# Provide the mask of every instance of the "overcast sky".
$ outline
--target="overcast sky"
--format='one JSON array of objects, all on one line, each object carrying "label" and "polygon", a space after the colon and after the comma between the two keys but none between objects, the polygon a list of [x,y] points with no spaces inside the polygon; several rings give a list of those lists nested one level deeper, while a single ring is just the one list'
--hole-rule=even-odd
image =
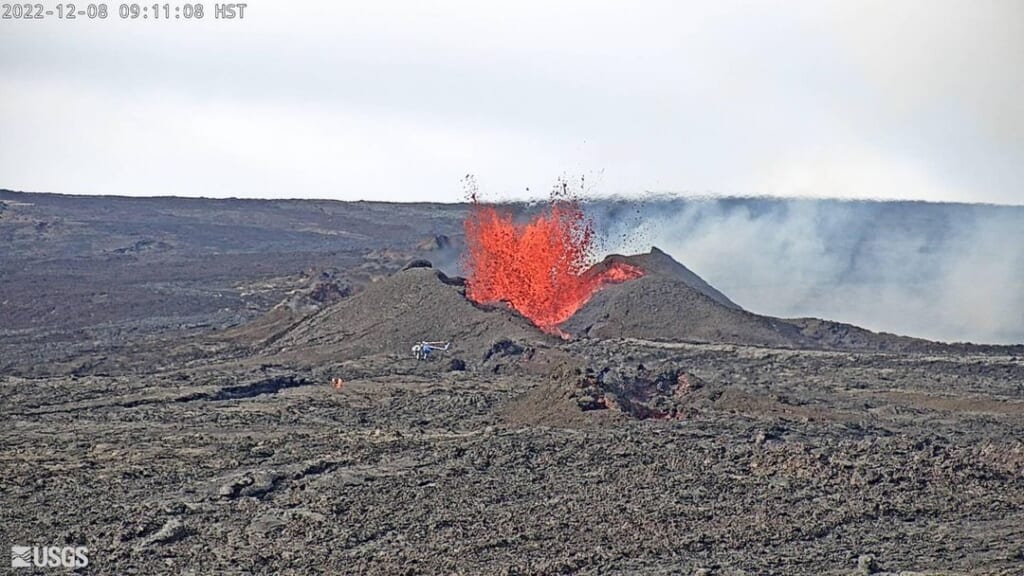
[{"label": "overcast sky", "polygon": [[600,194],[675,193],[885,198],[1024,204],[1024,3],[1018,0],[603,2],[584,0],[564,2],[384,2],[327,0],[315,2],[250,2],[242,20],[214,20],[209,2],[203,21],[120,20],[115,1],[107,21],[0,21],[0,187],[64,193],[460,201],[462,175],[473,172],[491,197],[546,192],[559,175],[586,175]]}]

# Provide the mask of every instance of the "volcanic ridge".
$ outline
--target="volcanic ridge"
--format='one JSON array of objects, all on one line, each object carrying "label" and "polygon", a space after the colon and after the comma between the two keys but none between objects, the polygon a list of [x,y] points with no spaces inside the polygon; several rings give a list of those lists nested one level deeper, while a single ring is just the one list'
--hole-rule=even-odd
[{"label": "volcanic ridge", "polygon": [[300,351],[304,358],[356,359],[368,355],[408,355],[410,345],[415,342],[442,340],[452,342],[451,356],[482,359],[495,344],[504,341],[533,344],[551,341],[552,337],[539,330],[517,312],[504,305],[479,305],[467,298],[464,279],[450,277],[424,263],[400,271],[382,280],[370,284],[360,293],[320,310],[295,326],[273,344],[274,352],[286,354],[290,351]]},{"label": "volcanic ridge", "polygon": [[[625,265],[643,272],[638,278],[602,285],[572,317],[556,326],[561,338],[622,339],[853,351],[925,351],[940,344],[917,339],[877,333],[845,324],[816,319],[779,319],[746,311],[690,270],[656,247],[648,253],[630,256],[610,255],[585,273],[600,274],[605,270]],[[297,324],[272,344],[276,354],[300,349],[305,356],[351,359],[374,354],[406,354],[409,343],[438,340],[453,342],[454,354],[468,358],[483,358],[496,342],[511,341],[527,346],[550,344],[557,340],[546,326],[539,327],[505,303],[479,304],[468,298],[465,279],[449,277],[423,261],[369,285],[363,291],[318,310]]]}]

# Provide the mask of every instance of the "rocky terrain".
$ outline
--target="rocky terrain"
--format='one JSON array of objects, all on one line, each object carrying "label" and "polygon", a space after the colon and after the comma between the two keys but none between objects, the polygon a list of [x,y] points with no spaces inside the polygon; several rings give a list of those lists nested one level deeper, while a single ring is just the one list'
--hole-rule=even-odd
[{"label": "rocky terrain", "polygon": [[[820,320],[770,318],[747,311],[662,252],[626,257],[647,271],[643,278],[605,288],[562,327],[567,338],[544,334],[507,307],[474,305],[449,267],[456,257],[463,206],[318,202],[85,198],[0,192],[0,471],[0,543],[89,547],[88,573],[101,574],[436,574],[999,574],[1024,574],[1024,346],[943,345]],[[409,347],[420,340],[451,340],[452,348],[428,361],[414,360]]]}]

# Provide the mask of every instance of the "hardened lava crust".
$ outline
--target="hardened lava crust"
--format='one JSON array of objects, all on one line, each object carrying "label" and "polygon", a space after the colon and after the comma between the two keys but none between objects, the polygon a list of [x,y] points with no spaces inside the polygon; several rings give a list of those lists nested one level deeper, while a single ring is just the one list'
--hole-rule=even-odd
[{"label": "hardened lava crust", "polygon": [[[641,278],[604,287],[556,331],[541,331],[508,305],[472,303],[457,268],[465,206],[320,202],[94,198],[0,192],[0,501],[0,543],[87,546],[90,574],[769,574],[1021,574],[1024,548],[1024,347],[939,344],[822,320],[770,318],[744,309],[663,252],[611,257],[645,269]],[[450,342],[449,348],[417,361],[410,347],[422,341]]]}]

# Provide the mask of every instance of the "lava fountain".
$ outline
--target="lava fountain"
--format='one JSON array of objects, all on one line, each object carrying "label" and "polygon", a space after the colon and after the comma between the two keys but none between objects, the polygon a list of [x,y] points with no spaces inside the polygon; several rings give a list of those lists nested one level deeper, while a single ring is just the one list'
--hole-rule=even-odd
[{"label": "lava fountain", "polygon": [[464,263],[467,279],[467,296],[476,303],[506,302],[544,331],[557,332],[556,326],[569,318],[587,302],[593,294],[606,284],[622,282],[642,276],[644,271],[625,263],[593,266],[594,227],[591,220],[587,218],[577,200],[565,197],[563,184],[563,195],[553,194],[546,207],[527,222],[517,223],[511,213],[478,201],[475,194],[471,195],[472,205],[464,224],[467,244]]}]

